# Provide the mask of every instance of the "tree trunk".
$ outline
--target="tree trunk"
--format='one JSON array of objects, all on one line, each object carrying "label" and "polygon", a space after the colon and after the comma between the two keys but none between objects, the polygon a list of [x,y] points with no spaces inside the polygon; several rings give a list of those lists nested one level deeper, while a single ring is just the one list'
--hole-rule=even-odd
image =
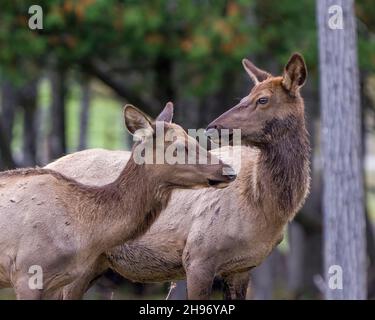
[{"label": "tree trunk", "polygon": [[14,160],[12,156],[11,147],[12,135],[15,112],[17,107],[17,90],[13,84],[5,80],[1,86],[1,103],[0,132],[0,151],[1,169],[7,169],[14,168],[15,164]]},{"label": "tree trunk", "polygon": [[89,114],[90,98],[91,94],[90,89],[90,84],[88,79],[84,78],[82,82],[81,88],[82,92],[81,101],[80,122],[79,141],[78,150],[83,150],[87,148],[87,140],[88,122]]},{"label": "tree trunk", "polygon": [[[366,299],[366,250],[362,152],[361,147],[361,121],[357,53],[356,29],[353,4],[352,0],[343,1],[331,0],[319,0],[317,4],[317,18],[319,33],[320,77],[322,126],[321,137],[322,144],[323,176],[324,270],[325,283],[324,294],[327,299]],[[335,5],[336,14],[340,19],[340,11],[336,11],[337,8],[342,8],[343,29],[332,29],[332,13],[329,13],[329,8]]]},{"label": "tree trunk", "polygon": [[58,68],[53,70],[51,74],[52,100],[52,104],[50,110],[50,128],[48,140],[48,155],[49,161],[56,159],[60,157],[65,154],[66,150],[65,125],[65,99],[66,95],[65,78],[65,72],[62,68]]},{"label": "tree trunk", "polygon": [[5,80],[2,84],[1,88],[2,90],[1,95],[2,93],[1,102],[2,100],[1,111],[2,109],[1,115],[1,119],[3,123],[3,128],[4,132],[9,140],[12,141],[12,135],[15,112],[17,107],[18,102],[17,97],[17,88],[10,82]]},{"label": "tree trunk", "polygon": [[1,169],[11,169],[16,167],[16,165],[11,152],[9,140],[6,138],[5,129],[3,128],[3,124],[0,120],[0,149]]},{"label": "tree trunk", "polygon": [[33,81],[24,86],[20,91],[20,104],[24,111],[23,128],[23,155],[22,166],[35,166],[37,163],[36,155],[37,149],[37,128],[36,124],[37,98],[37,81]]}]

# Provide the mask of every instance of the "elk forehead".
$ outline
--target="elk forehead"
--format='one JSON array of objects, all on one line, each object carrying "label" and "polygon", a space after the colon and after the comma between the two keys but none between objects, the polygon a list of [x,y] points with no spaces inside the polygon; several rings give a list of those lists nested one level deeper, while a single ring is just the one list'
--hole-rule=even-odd
[{"label": "elk forehead", "polygon": [[281,82],[282,84],[282,77],[270,77],[254,86],[251,90],[249,94],[249,96],[253,96],[258,95],[264,93],[273,94],[277,89],[282,87]]},{"label": "elk forehead", "polygon": [[169,130],[169,133],[174,135],[175,136],[179,138],[185,138],[187,135],[186,131],[183,128],[176,124],[172,123],[170,124],[166,124],[165,128],[165,132],[166,134]]},{"label": "elk forehead", "polygon": [[165,128],[164,134],[166,138],[167,136],[169,140],[172,136],[174,141],[179,141],[183,143],[186,141],[188,136],[185,130],[180,126],[174,123],[167,123],[166,122],[164,130]]},{"label": "elk forehead", "polygon": [[173,130],[175,135],[183,137],[186,136],[186,133],[184,129],[180,126],[174,123],[169,123],[171,124],[167,124],[166,129],[169,130]]},{"label": "elk forehead", "polygon": [[243,105],[250,105],[255,103],[259,98],[264,97],[270,97],[274,94],[276,86],[281,86],[281,82],[282,78],[277,78],[273,77],[275,78],[269,78],[263,81],[256,84],[250,91],[248,95],[241,99],[240,104]]}]

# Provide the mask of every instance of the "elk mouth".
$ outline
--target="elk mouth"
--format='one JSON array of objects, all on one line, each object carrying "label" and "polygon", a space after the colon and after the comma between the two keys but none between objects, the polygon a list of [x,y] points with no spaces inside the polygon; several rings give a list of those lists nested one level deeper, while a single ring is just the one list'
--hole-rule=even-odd
[{"label": "elk mouth", "polygon": [[208,179],[208,185],[215,188],[223,188],[227,187],[230,183],[236,179],[236,175],[227,175],[225,180],[222,180]]}]

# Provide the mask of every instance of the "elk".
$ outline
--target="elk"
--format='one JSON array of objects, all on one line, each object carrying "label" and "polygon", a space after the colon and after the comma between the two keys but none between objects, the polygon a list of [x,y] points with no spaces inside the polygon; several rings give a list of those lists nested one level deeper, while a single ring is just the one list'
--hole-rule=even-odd
[{"label": "elk", "polygon": [[[243,67],[254,83],[253,89],[239,103],[212,122],[207,128],[208,132],[218,129],[241,129],[242,147],[233,147],[236,155],[242,159],[242,165],[235,181],[225,189],[179,190],[173,191],[169,204],[161,213],[159,218],[144,235],[134,240],[108,250],[94,269],[90,277],[65,288],[71,297],[83,295],[88,283],[109,267],[128,279],[139,282],[152,282],[171,281],[187,278],[188,299],[209,299],[214,276],[220,276],[225,282],[224,295],[225,299],[245,299],[251,269],[259,265],[282,240],[285,226],[292,219],[303,204],[308,193],[310,181],[309,162],[310,147],[304,119],[304,102],[299,90],[306,82],[307,72],[305,62],[300,54],[293,54],[286,65],[282,76],[274,76],[258,68],[247,59],[243,59]],[[80,152],[64,157],[47,166],[94,184],[100,184],[101,179],[112,175],[122,163],[118,162],[127,156],[123,153],[95,149]],[[100,167],[95,165],[99,158],[101,163]],[[220,151],[225,157],[225,150]]]},{"label": "elk", "polygon": [[[36,299],[65,298],[61,295],[63,287],[91,273],[91,268],[103,252],[115,246],[142,235],[156,219],[162,209],[166,207],[174,188],[195,188],[213,186],[220,188],[227,186],[235,177],[222,174],[228,167],[201,147],[179,126],[172,123],[173,105],[168,103],[155,122],[131,105],[127,105],[124,110],[125,124],[129,131],[140,139],[133,147],[133,155],[135,148],[151,142],[153,154],[161,147],[155,143],[155,127],[159,122],[164,128],[166,133],[172,130],[177,141],[194,145],[198,155],[201,151],[206,155],[208,164],[139,164],[132,155],[114,177],[113,181],[103,186],[93,186],[85,185],[51,169],[41,168],[21,169],[0,173],[0,287],[14,287],[18,299]],[[31,287],[29,269],[33,266],[39,266],[42,271],[43,282],[40,288]],[[167,140],[162,151],[171,146],[173,142]],[[140,129],[145,134],[140,136]]]}]

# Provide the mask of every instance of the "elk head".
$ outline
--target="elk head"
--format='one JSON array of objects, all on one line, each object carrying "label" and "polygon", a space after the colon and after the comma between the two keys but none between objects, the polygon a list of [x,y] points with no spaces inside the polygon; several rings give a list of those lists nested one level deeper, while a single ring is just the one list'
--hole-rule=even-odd
[{"label": "elk head", "polygon": [[134,146],[132,156],[136,163],[144,165],[149,176],[156,177],[160,182],[174,187],[183,188],[195,188],[213,186],[217,188],[221,188],[225,187],[236,178],[231,167],[225,164],[211,153],[200,146],[197,141],[188,135],[183,128],[172,122],[173,112],[173,104],[169,101],[163,110],[155,120],[153,120],[135,107],[131,105],[125,106],[124,112],[125,124],[130,133],[138,140]]},{"label": "elk head", "polygon": [[212,130],[229,129],[229,131],[235,129],[241,129],[241,134],[242,142],[246,144],[261,147],[278,140],[286,134],[294,129],[296,121],[303,121],[304,113],[304,109],[303,100],[300,95],[300,89],[306,81],[307,73],[305,62],[300,54],[294,53],[291,57],[286,65],[282,76],[275,77],[265,71],[258,68],[247,59],[243,59],[242,63],[244,68],[254,83],[254,85],[249,94],[242,99],[237,105],[220,116],[207,127],[208,134]]}]

